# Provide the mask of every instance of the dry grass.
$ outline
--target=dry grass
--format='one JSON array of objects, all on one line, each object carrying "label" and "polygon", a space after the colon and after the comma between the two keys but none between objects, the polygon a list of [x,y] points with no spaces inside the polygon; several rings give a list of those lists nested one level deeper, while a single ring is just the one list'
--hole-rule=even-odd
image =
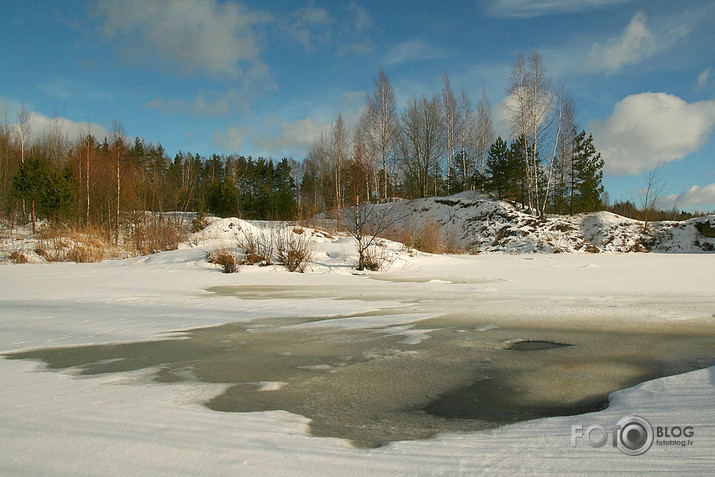
[{"label": "dry grass", "polygon": [[275,246],[275,232],[271,229],[270,233],[265,234],[257,233],[256,234],[249,232],[244,235],[244,239],[241,245],[245,250],[245,256],[242,261],[243,264],[250,265],[268,266],[272,264]]},{"label": "dry grass", "polygon": [[12,252],[11,252],[9,256],[10,260],[14,263],[17,264],[21,264],[28,263],[29,261],[26,255],[21,251],[16,250]]},{"label": "dry grass", "polygon": [[389,259],[388,252],[384,246],[378,245],[371,245],[364,250],[363,257],[362,270],[377,271],[381,270],[390,264],[391,260]]},{"label": "dry grass", "polygon": [[89,226],[83,227],[54,226],[45,228],[38,233],[37,253],[46,260],[52,262],[64,262],[91,263],[100,261],[111,257],[120,255],[119,250],[112,246],[109,231],[101,228]]},{"label": "dry grass", "polygon": [[304,230],[300,228],[286,229],[275,234],[274,242],[276,247],[276,257],[278,262],[284,265],[287,271],[303,273],[312,259],[314,254],[315,246],[314,242],[310,239],[309,234],[304,234]]},{"label": "dry grass", "polygon": [[187,235],[180,218],[174,217],[151,214],[142,214],[137,216],[131,225],[128,240],[126,245],[133,251],[141,255],[177,249],[179,243],[185,240]]},{"label": "dry grass", "polygon": [[196,233],[206,228],[209,224],[207,218],[203,215],[199,215],[192,220],[191,225],[191,232]]},{"label": "dry grass", "polygon": [[226,247],[223,247],[207,253],[207,262],[221,266],[223,273],[236,273],[240,271],[241,263],[238,259],[234,250]]},{"label": "dry grass", "polygon": [[403,227],[401,228],[393,227],[380,236],[390,240],[405,244],[407,247],[428,253],[437,254],[448,253],[453,254],[468,253],[459,241],[457,228],[451,228],[446,230],[433,220],[426,219],[418,226]]}]

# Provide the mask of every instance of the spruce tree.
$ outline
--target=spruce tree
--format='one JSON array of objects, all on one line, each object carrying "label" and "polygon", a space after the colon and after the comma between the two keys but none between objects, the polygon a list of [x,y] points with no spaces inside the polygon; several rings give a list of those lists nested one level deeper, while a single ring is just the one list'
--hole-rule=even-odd
[{"label": "spruce tree", "polygon": [[510,170],[510,151],[506,142],[499,136],[496,141],[489,148],[486,160],[486,169],[489,176],[488,183],[489,190],[496,193],[499,199],[506,197],[510,188],[511,171]]},{"label": "spruce tree", "polygon": [[592,135],[586,136],[585,129],[574,138],[574,146],[571,199],[571,213],[598,211],[602,208],[601,195],[604,190],[602,183],[604,161],[594,147]]}]

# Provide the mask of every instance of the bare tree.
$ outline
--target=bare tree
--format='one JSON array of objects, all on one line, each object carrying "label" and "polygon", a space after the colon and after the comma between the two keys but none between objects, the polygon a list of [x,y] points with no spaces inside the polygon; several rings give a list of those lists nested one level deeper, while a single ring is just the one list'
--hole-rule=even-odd
[{"label": "bare tree", "polygon": [[472,108],[472,103],[470,98],[465,89],[462,89],[458,106],[458,114],[459,118],[458,129],[458,151],[462,190],[466,190],[469,179],[469,175],[473,175],[472,166],[474,161],[472,144],[476,135],[476,129],[477,127]]},{"label": "bare tree", "polygon": [[57,114],[55,113],[43,138],[38,139],[42,143],[38,145],[44,150],[45,156],[49,159],[51,163],[58,167],[61,166],[62,162],[68,153],[69,143],[67,136],[63,131],[65,119]]},{"label": "bare tree", "polygon": [[533,50],[531,56],[529,75],[529,117],[531,157],[533,164],[533,191],[536,209],[540,210],[539,184],[540,170],[538,159],[549,125],[547,121],[553,105],[553,95],[551,91],[550,79],[547,75],[545,68],[537,51]]},{"label": "bare tree", "polygon": [[655,167],[644,175],[645,184],[645,188],[640,191],[639,198],[643,220],[643,233],[647,234],[649,222],[656,210],[657,202],[662,198],[666,185],[666,181],[660,177],[660,161]]},{"label": "bare tree", "polygon": [[430,99],[425,94],[418,98],[413,97],[409,101],[406,109],[402,115],[402,121],[403,141],[401,147],[402,161],[408,183],[416,188],[416,195],[420,197],[426,197],[431,185],[439,180],[439,162],[444,150],[444,131],[439,97],[434,96]]},{"label": "bare tree", "polygon": [[[495,139],[495,135],[488,98],[485,90],[483,90],[481,99],[478,105],[477,121],[476,126],[476,146],[479,166],[478,170],[483,175],[485,171],[485,162],[489,147]],[[475,172],[476,170],[476,162],[475,164]]]},{"label": "bare tree", "polygon": [[[553,122],[556,128],[553,138],[553,146],[550,160],[547,171],[547,181],[542,202],[541,214],[545,213],[551,194],[551,190],[553,182],[554,170],[557,165],[557,157],[560,151],[564,152],[573,147],[572,144],[566,144],[567,140],[573,142],[573,131],[575,131],[575,127],[573,123],[574,113],[572,102],[570,97],[566,91],[564,84],[560,83],[554,93],[554,98],[555,106],[553,109],[554,117]],[[563,166],[561,166],[561,178],[563,181]],[[567,154],[561,154],[562,158],[567,158]]]},{"label": "bare tree", "polygon": [[[384,222],[385,215],[376,220],[376,207],[369,202],[371,170],[374,166],[376,151],[370,147],[371,142],[367,138],[367,122],[362,120],[356,129],[349,158],[346,165],[347,185],[347,191],[353,206],[347,210],[349,221],[347,228],[356,241],[358,253],[358,262],[355,267],[359,270],[374,269],[377,265],[371,261],[368,251],[374,244],[380,231],[385,230],[381,227]],[[387,206],[381,209],[386,210]]]},{"label": "bare tree", "polygon": [[380,154],[379,145],[372,140],[371,131],[372,124],[369,110],[366,110],[361,116],[355,129],[352,142],[351,159],[354,161],[357,157],[362,165],[360,169],[364,172],[364,185],[365,201],[371,202],[374,195],[378,198],[380,197],[379,185],[378,185],[375,177],[377,168],[379,167]]},{"label": "bare tree", "polygon": [[[24,102],[20,110],[17,114],[17,122],[14,128],[14,133],[15,139],[20,149],[20,164],[23,165],[25,161],[25,153],[29,146],[31,135],[30,114]],[[26,215],[26,208],[25,199],[23,198],[21,202],[22,206],[22,214],[24,218]]]},{"label": "bare tree", "polygon": [[17,121],[15,131],[16,139],[20,147],[20,152],[21,164],[24,164],[26,150],[28,149],[31,135],[30,112],[29,113],[24,102],[20,110],[17,114]]},{"label": "bare tree", "polygon": [[345,124],[341,112],[337,116],[328,127],[327,141],[324,143],[327,148],[325,152],[333,172],[335,185],[335,200],[337,227],[340,228],[341,224],[341,208],[343,199],[342,188],[342,172],[349,150],[350,141],[349,132]]},{"label": "bare tree", "polygon": [[[445,151],[447,158],[446,168],[447,182],[447,193],[450,193],[451,180],[450,180],[452,169],[452,161],[454,157],[455,144],[456,140],[457,118],[457,101],[451,88],[448,75],[444,72],[443,80],[444,84],[442,92],[442,103],[444,124]],[[437,195],[437,183],[435,180],[435,195]]]},{"label": "bare tree", "polygon": [[519,54],[512,67],[509,97],[506,102],[506,107],[508,115],[508,123],[514,138],[523,138],[525,143],[524,154],[524,162],[527,190],[527,201],[529,208],[540,211],[539,180],[540,170],[539,161],[545,138],[549,128],[549,116],[553,103],[553,95],[550,89],[550,80],[538,53],[535,49],[531,54],[528,66],[523,55]]},{"label": "bare tree", "polygon": [[399,120],[396,110],[395,94],[389,79],[381,68],[379,74],[374,80],[374,92],[367,99],[367,112],[368,124],[366,132],[374,147],[378,152],[382,167],[381,189],[378,193],[383,200],[387,201],[389,194],[390,175],[389,170],[389,163],[397,148],[399,136]]},{"label": "bare tree", "polygon": [[[96,142],[96,140],[92,134],[88,122],[85,136],[81,143],[82,150],[79,159],[78,163],[80,174],[79,178],[81,183],[84,182],[85,202],[85,223],[89,225],[90,219],[90,164]],[[81,166],[84,165],[84,170]]]},{"label": "bare tree", "polygon": [[121,186],[121,179],[120,170],[122,157],[126,154],[127,148],[124,129],[121,124],[116,118],[112,122],[112,129],[110,134],[112,151],[115,161],[116,196],[115,199],[115,243],[119,244],[120,226],[120,208]]},{"label": "bare tree", "polygon": [[8,191],[9,191],[9,187],[8,180],[10,176],[10,172],[11,131],[5,108],[2,108],[4,121],[0,125],[0,159],[2,159],[2,164],[0,164],[0,174],[2,177],[2,190],[0,196],[2,202],[0,205],[0,210],[5,210]]}]

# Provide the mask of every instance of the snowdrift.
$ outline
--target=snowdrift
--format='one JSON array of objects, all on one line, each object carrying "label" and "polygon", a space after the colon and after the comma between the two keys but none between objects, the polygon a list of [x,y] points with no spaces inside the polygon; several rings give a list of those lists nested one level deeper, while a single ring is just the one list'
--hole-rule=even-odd
[{"label": "snowdrift", "polygon": [[610,252],[620,253],[633,252],[705,252],[715,250],[715,238],[706,236],[698,230],[698,223],[707,230],[715,228],[715,216],[700,217],[681,222],[650,222],[647,233],[643,233],[643,222],[627,218],[608,212],[598,212],[567,216],[548,216],[540,217],[524,212],[509,202],[498,200],[480,192],[464,192],[455,195],[396,202],[371,206],[370,216],[382,218],[383,212],[396,228],[419,230],[430,224],[436,224],[445,236],[456,237],[459,247],[471,253],[562,253],[583,252],[587,253]]}]

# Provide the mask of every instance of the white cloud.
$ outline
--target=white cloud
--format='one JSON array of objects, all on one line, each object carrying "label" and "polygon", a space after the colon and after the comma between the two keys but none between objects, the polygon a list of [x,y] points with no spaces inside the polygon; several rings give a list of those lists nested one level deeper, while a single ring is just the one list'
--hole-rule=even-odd
[{"label": "white cloud", "polygon": [[701,90],[705,89],[712,85],[715,82],[711,76],[711,72],[712,68],[708,67],[699,74],[697,78],[696,89]]},{"label": "white cloud", "polygon": [[243,149],[244,141],[251,131],[246,127],[235,127],[231,126],[224,131],[216,131],[213,135],[213,143],[218,146],[223,148],[226,150],[234,152],[239,152]]},{"label": "white cloud", "polygon": [[680,159],[700,149],[707,141],[715,125],[715,101],[705,101],[688,103],[680,98],[666,93],[642,93],[626,97],[615,105],[612,113],[607,119],[590,121],[587,127],[593,134],[595,144],[605,161],[605,173],[611,175],[631,175],[651,169],[659,162],[665,163]]},{"label": "white cloud", "polygon": [[[28,111],[28,122],[30,129],[30,137],[32,142],[42,141],[55,127],[55,132],[59,127],[59,134],[68,141],[75,142],[87,136],[88,133],[94,136],[98,141],[102,141],[110,136],[108,130],[104,127],[98,124],[89,122],[76,122],[60,116],[51,117],[32,111]],[[10,125],[11,130],[16,131],[17,127],[17,122]]]},{"label": "white cloud", "polygon": [[195,116],[204,116],[217,117],[224,116],[238,109],[248,111],[251,102],[266,91],[276,88],[275,82],[270,81],[262,82],[249,82],[239,89],[229,89],[224,92],[199,92],[193,100],[187,100],[172,98],[156,98],[148,102],[145,106],[157,110],[162,113],[185,112]]},{"label": "white cloud", "polygon": [[98,86],[88,82],[58,75],[51,75],[49,79],[38,84],[39,88],[46,93],[56,98],[67,100],[78,98],[87,99],[95,101],[113,102],[115,98],[113,94]]},{"label": "white cloud", "polygon": [[679,194],[672,194],[664,197],[660,200],[658,205],[663,208],[669,209],[674,206],[679,209],[708,211],[715,210],[715,183],[713,183],[702,187],[695,185]]},{"label": "white cloud", "polygon": [[571,13],[590,9],[603,7],[626,2],[631,0],[581,0],[577,1],[571,0],[493,0],[488,3],[487,10],[491,15],[502,17],[528,18],[546,15],[562,13]]},{"label": "white cloud", "polygon": [[314,7],[312,3],[309,4],[291,14],[290,19],[285,28],[288,37],[309,51],[314,49],[320,45],[327,44],[330,40],[332,32],[330,26],[334,21],[325,9]]},{"label": "white cloud", "polygon": [[[375,45],[369,34],[374,27],[372,19],[366,9],[354,3],[345,6],[345,14],[340,18],[333,18],[325,8],[316,8],[311,1],[304,7],[289,15],[282,27],[287,38],[309,52],[321,49],[334,49],[340,56],[354,53],[364,55],[374,51]],[[336,7],[341,4],[335,3]]]},{"label": "white cloud", "polygon": [[586,70],[592,72],[604,72],[608,74],[614,74],[626,66],[636,64],[671,46],[690,32],[691,28],[688,22],[673,19],[654,25],[649,21],[645,12],[640,11],[635,14],[626,28],[620,35],[609,39],[603,44],[597,42],[593,45],[586,61]]},{"label": "white cloud", "polygon": [[215,0],[169,0],[157,1],[135,0],[94,0],[95,13],[103,19],[103,29],[106,37],[120,42],[120,50],[125,58],[132,61],[139,60],[149,63],[159,63],[186,74],[207,74],[237,78],[256,70],[267,71],[260,57],[261,47],[256,27],[268,21],[270,17],[266,14],[254,11],[235,3]]},{"label": "white cloud", "polygon": [[276,126],[279,128],[280,132],[277,136],[269,137],[260,137],[256,142],[260,149],[270,154],[285,154],[289,151],[289,155],[296,154],[304,154],[319,137],[323,128],[322,125],[310,118],[299,119],[301,120],[289,121],[280,120]]},{"label": "white cloud", "polygon": [[389,50],[386,56],[384,63],[388,65],[392,65],[409,62],[448,58],[449,54],[445,49],[431,45],[419,39],[413,39],[396,45]]}]

